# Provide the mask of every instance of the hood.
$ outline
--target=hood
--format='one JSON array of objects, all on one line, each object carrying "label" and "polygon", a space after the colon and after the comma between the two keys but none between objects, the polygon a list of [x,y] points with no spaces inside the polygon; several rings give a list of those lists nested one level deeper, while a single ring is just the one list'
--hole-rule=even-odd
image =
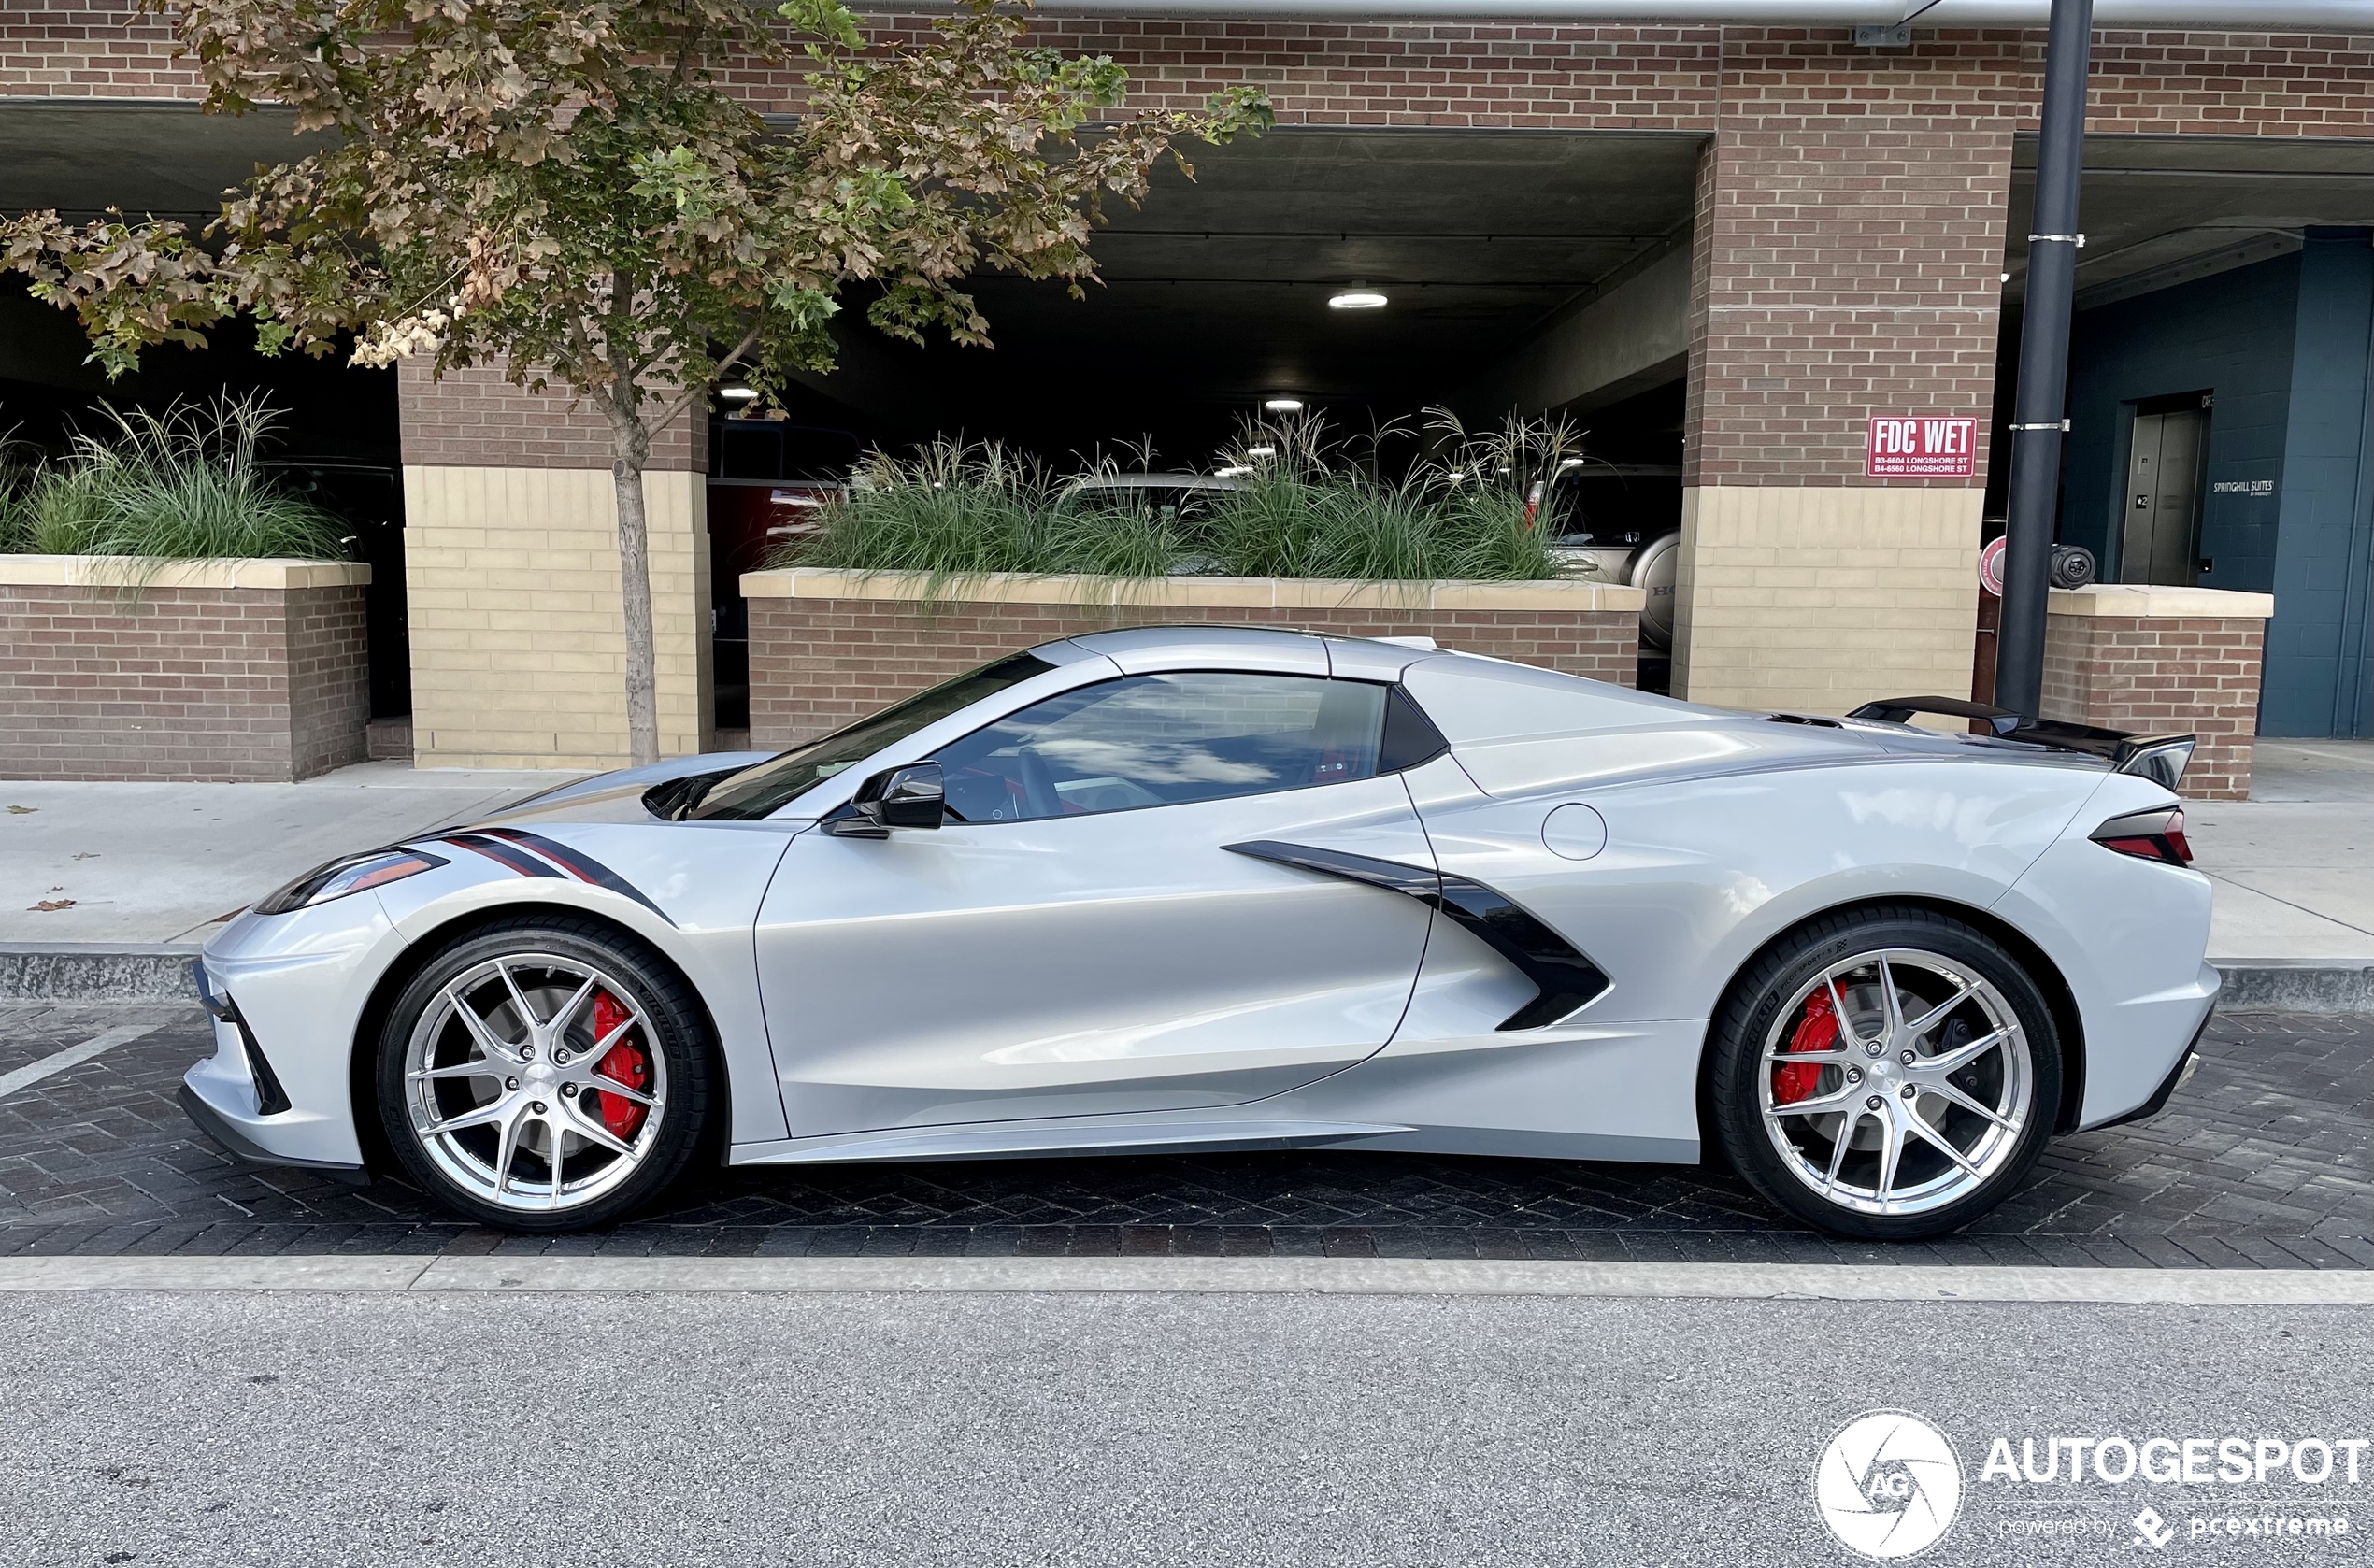
[{"label": "hood", "polygon": [[654,785],[685,778],[731,773],[771,759],[777,752],[756,750],[687,755],[643,767],[612,771],[573,780],[488,814],[479,820],[515,825],[530,820],[634,822],[659,820],[645,805],[643,797]]}]

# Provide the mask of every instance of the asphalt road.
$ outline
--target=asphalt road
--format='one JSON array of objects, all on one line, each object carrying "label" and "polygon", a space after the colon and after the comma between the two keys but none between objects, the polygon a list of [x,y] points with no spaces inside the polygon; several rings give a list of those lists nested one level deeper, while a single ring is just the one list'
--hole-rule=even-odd
[{"label": "asphalt road", "polygon": [[[2374,1453],[2354,1486],[2024,1486],[1979,1477],[1992,1436],[2374,1436],[2374,1310],[1216,1295],[422,1295],[70,1293],[13,1296],[0,1320],[0,1563],[954,1564],[1823,1564],[1855,1561],[1824,1532],[1809,1489],[1818,1449],[1845,1420],[1876,1405],[1923,1414],[1952,1437],[1968,1479],[1958,1519],[1924,1562],[2022,1564],[2145,1560],[2361,1563],[2374,1519]],[[2192,1516],[2347,1516],[2350,1538],[2191,1539]],[[2163,1552],[2133,1545],[2130,1518],[2150,1503],[2178,1532]],[[2105,1534],[2040,1538],[2005,1533],[2021,1520],[2098,1522]]]}]

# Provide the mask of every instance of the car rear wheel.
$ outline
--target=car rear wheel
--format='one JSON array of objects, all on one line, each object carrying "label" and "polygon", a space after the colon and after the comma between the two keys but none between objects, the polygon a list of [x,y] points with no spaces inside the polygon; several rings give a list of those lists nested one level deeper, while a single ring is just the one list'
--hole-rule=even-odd
[{"label": "car rear wheel", "polygon": [[1722,1149],[1765,1197],[1801,1219],[1835,1233],[1865,1239],[1913,1239],[1952,1232],[1993,1209],[2020,1186],[2050,1140],[2061,1093],[2061,1049],[2052,1012],[2036,982],[2010,953],[1977,929],[1929,909],[1884,908],[1826,919],[1795,934],[1742,975],[1717,1019],[1710,1041],[1709,1101]]},{"label": "car rear wheel", "polygon": [[702,1137],[710,1100],[712,1051],[705,1018],[684,982],[645,948],[593,922],[549,916],[506,921],[461,939],[431,961],[411,981],[390,1012],[378,1049],[378,1100],[386,1134],[408,1174],[444,1205],[475,1220],[520,1231],[558,1232],[606,1225],[651,1200],[675,1178]]}]

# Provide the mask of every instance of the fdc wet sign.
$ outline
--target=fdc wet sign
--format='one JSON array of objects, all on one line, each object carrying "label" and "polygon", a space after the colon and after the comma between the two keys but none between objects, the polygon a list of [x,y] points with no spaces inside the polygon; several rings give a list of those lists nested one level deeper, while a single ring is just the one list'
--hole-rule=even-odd
[{"label": "fdc wet sign", "polygon": [[1969,417],[1890,416],[1870,418],[1866,477],[1878,478],[1973,478],[1977,419]]}]

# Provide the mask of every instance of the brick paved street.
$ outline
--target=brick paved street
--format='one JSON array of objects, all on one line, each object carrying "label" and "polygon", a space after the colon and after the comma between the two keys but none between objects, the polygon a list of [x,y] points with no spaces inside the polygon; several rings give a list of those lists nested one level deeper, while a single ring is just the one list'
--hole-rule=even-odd
[{"label": "brick paved street", "polygon": [[669,1209],[605,1233],[552,1240],[517,1238],[450,1221],[412,1190],[385,1178],[361,1190],[294,1173],[241,1168],[192,1129],[172,1098],[180,1072],[209,1048],[200,1015],[179,1007],[0,1004],[0,1074],[112,1028],[153,1022],[158,1030],[0,1102],[0,1253],[598,1252],[663,1254],[1247,1254],[2238,1267],[2374,1268],[2374,1019],[2272,1014],[2225,1016],[2212,1027],[2203,1068],[2159,1119],[2057,1143],[2032,1185],[1971,1232],[1932,1246],[1883,1248],[1836,1243],[1788,1225],[1729,1174],[1688,1168],[1340,1152],[971,1162],[695,1172]]}]

